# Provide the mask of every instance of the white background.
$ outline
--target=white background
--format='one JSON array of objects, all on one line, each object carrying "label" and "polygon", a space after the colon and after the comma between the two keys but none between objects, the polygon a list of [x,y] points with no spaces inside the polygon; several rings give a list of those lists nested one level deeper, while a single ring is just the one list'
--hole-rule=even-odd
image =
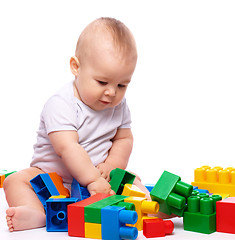
[{"label": "white background", "polygon": [[17,170],[28,167],[32,157],[40,113],[46,100],[58,89],[73,78],[69,66],[70,57],[74,54],[75,46],[80,33],[88,23],[99,17],[104,16],[114,17],[124,22],[132,31],[136,39],[139,56],[137,67],[127,93],[127,98],[132,115],[135,144],[128,169],[137,172],[145,183],[155,183],[164,169],[183,177],[183,181],[189,182],[193,181],[193,170],[201,165],[220,166],[224,167],[235,166],[235,114],[234,110],[235,100],[235,1],[212,1],[202,0],[192,1],[188,0],[184,1],[133,1],[129,0],[109,1],[70,0],[66,1],[24,1],[0,1],[0,153],[0,169]]}]

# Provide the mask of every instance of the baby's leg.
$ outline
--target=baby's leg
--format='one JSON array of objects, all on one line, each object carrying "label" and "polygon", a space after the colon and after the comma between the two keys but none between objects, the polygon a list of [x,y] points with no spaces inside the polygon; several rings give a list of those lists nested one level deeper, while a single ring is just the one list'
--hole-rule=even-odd
[{"label": "baby's leg", "polygon": [[9,207],[6,211],[7,217],[6,215],[7,223],[10,232],[14,231],[30,229],[35,228],[42,227],[46,225],[46,218],[43,205],[41,203],[30,184],[30,180],[39,174],[44,173],[44,172],[37,168],[29,168],[24,170],[17,172],[7,177],[4,182],[4,189],[6,197]]},{"label": "baby's leg", "polygon": [[135,173],[131,171],[128,170],[128,171],[136,176],[134,181],[133,184],[137,186],[139,189],[145,193],[145,198],[146,196],[147,200],[151,200],[150,194],[148,190],[143,184],[141,181],[140,177]]}]

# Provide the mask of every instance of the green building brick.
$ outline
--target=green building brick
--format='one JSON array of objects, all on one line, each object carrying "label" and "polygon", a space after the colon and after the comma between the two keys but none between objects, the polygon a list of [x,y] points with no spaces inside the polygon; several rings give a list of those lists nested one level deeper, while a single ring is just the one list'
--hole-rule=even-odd
[{"label": "green building brick", "polygon": [[117,169],[112,170],[110,174],[110,182],[111,188],[116,194],[121,195],[125,184],[129,183],[130,184],[134,183],[135,175],[130,173],[129,172],[119,168],[115,168]]},{"label": "green building brick", "polygon": [[191,195],[193,188],[193,186],[186,183],[182,182],[180,177],[171,173],[167,171],[164,171],[163,173],[156,184],[152,190],[150,194],[153,201],[155,201],[159,202],[161,212],[171,215],[173,213],[179,216],[183,216],[186,206],[186,199]]},{"label": "green building brick", "polygon": [[10,171],[4,170],[0,170],[0,175],[5,175],[5,178],[10,175],[16,172],[17,171]]},{"label": "green building brick", "polygon": [[114,195],[107,198],[103,199],[99,201],[89,205],[84,208],[84,212],[85,222],[94,223],[101,223],[101,209],[108,206],[113,205],[115,205],[124,200],[127,196],[118,195]]},{"label": "green building brick", "polygon": [[196,196],[192,196],[188,198],[188,203],[186,211],[184,212],[184,216],[183,220],[184,224],[184,230],[202,233],[208,234],[212,233],[216,231],[216,210],[215,205],[216,201],[221,200],[221,196],[217,195],[211,196],[211,197],[200,194]]}]

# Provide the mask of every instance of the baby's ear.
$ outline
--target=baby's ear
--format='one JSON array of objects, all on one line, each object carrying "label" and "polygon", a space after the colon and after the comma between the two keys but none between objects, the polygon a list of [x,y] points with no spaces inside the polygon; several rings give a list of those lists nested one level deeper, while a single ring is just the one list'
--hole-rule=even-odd
[{"label": "baby's ear", "polygon": [[74,57],[71,57],[70,62],[70,67],[71,71],[73,74],[73,75],[77,76],[79,71],[80,64],[79,60],[76,56],[72,56]]}]

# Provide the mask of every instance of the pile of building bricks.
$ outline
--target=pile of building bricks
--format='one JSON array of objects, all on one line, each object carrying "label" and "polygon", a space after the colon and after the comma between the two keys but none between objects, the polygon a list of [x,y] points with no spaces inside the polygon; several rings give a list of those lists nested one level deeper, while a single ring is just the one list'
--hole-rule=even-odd
[{"label": "pile of building bricks", "polygon": [[[157,217],[158,210],[168,215],[172,214],[183,217],[184,226],[184,230],[208,234],[212,233],[216,231],[230,233],[235,233],[235,224],[231,216],[235,216],[235,202],[234,197],[223,199],[220,195],[216,194],[211,195],[212,189],[217,193],[228,194],[225,196],[234,195],[229,186],[234,185],[234,168],[222,169],[205,166],[195,170],[195,180],[191,185],[181,181],[180,177],[167,171],[163,172],[156,184],[148,187],[150,194],[152,200],[147,200],[144,193],[136,186],[133,183],[136,176],[122,169],[114,169],[110,175],[111,180],[110,185],[117,195],[102,194],[98,194],[91,196],[85,187],[80,186],[78,182],[74,179],[70,197],[68,191],[63,185],[62,179],[56,173],[41,174],[30,181],[32,186],[45,208],[47,221],[47,231],[68,231],[69,236],[110,240],[131,239],[136,239],[138,235],[138,231],[143,231],[143,235],[147,238],[162,237],[172,233],[174,229],[174,223],[170,220],[163,220]],[[225,190],[219,186],[224,183],[227,187]],[[194,191],[192,185],[197,186]],[[216,187],[207,189],[213,185]]]}]

